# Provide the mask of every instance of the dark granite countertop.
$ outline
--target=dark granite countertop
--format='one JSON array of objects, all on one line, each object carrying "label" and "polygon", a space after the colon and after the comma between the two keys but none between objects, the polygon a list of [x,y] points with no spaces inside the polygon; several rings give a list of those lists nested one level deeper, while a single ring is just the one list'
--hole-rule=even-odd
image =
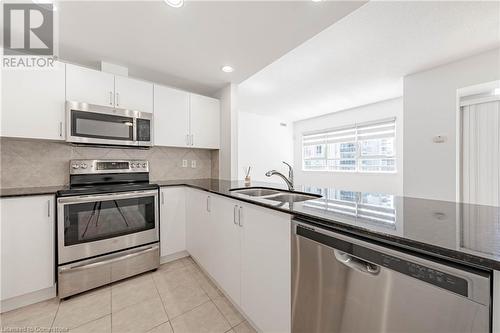
[{"label": "dark granite countertop", "polygon": [[[214,179],[188,179],[184,180],[154,181],[161,186],[188,186],[294,215],[308,223],[378,241],[389,245],[483,269],[500,270],[500,208],[451,202],[404,197],[380,193],[357,192],[309,186],[297,186],[296,191],[320,194],[321,198],[299,203],[282,203],[231,192],[230,189],[246,187],[242,181],[229,181]],[[4,189],[0,190],[0,197],[51,194],[67,188],[67,186]],[[250,185],[285,189],[284,185],[255,182]]]},{"label": "dark granite countertop", "polygon": [[[322,195],[322,198],[299,203],[291,203],[279,204],[274,201],[233,193],[230,189],[246,187],[242,181],[228,181],[212,179],[201,179],[199,180],[180,180],[159,182],[160,186],[185,185],[288,213],[309,223],[352,234],[401,248],[479,268],[491,270],[500,270],[500,207],[484,206],[397,196],[389,194],[358,192],[308,186],[297,186],[295,190]],[[257,186],[286,188],[275,184],[253,182],[251,186]]]}]

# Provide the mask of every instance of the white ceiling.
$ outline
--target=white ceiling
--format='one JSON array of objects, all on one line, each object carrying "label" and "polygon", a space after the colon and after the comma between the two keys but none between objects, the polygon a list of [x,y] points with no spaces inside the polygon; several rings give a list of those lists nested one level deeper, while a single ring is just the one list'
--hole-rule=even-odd
[{"label": "white ceiling", "polygon": [[239,85],[239,108],[244,111],[279,117],[284,120],[294,121],[401,96],[403,76],[440,65],[469,55],[500,46],[500,2],[450,2],[440,1],[432,2],[370,2],[301,45]]},{"label": "white ceiling", "polygon": [[[129,67],[129,75],[186,89],[205,94],[212,94],[229,82],[240,83],[284,54],[359,7],[366,2],[333,2],[317,3],[310,1],[186,1],[184,6],[176,9],[167,5],[162,1],[62,1],[58,2],[59,28],[59,55],[62,59],[96,68],[101,60]],[[236,70],[230,74],[224,73],[219,69],[226,64],[232,65]]]}]

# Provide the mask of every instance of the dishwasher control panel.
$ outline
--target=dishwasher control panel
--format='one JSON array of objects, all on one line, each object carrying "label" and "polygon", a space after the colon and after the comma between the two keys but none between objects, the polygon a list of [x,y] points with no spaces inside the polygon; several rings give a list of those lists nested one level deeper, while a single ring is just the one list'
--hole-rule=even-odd
[{"label": "dishwasher control panel", "polygon": [[467,297],[468,295],[468,284],[466,280],[460,277],[448,274],[444,272],[421,265],[414,262],[408,261],[388,255],[379,253],[380,257],[380,261],[379,264],[383,266],[399,272],[401,273],[437,286]]}]

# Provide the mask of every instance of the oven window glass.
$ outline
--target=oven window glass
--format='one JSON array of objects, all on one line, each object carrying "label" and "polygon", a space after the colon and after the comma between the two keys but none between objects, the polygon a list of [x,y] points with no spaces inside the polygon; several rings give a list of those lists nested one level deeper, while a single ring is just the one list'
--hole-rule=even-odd
[{"label": "oven window glass", "polygon": [[71,204],[64,207],[64,236],[65,246],[69,246],[77,244],[116,237],[147,230],[155,228],[155,211],[154,196],[133,198]]},{"label": "oven window glass", "polygon": [[72,124],[71,131],[72,136],[95,138],[132,141],[133,139],[133,118],[81,111],[72,110],[71,115]]}]

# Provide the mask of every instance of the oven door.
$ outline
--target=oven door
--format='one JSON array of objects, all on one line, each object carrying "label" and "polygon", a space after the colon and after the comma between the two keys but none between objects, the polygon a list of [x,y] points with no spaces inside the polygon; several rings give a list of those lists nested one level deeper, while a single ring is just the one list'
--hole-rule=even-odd
[{"label": "oven door", "polygon": [[125,192],[113,194],[87,195],[58,198],[58,263],[63,264],[126,249],[159,241],[158,194],[157,190]]}]

